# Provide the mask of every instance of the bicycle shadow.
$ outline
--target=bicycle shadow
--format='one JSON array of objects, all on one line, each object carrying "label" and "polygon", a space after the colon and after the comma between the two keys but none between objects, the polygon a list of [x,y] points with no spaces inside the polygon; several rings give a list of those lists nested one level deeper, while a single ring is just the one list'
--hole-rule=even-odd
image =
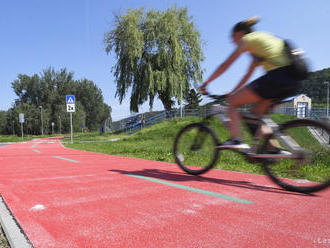
[{"label": "bicycle shadow", "polygon": [[132,171],[118,170],[114,169],[109,171],[126,175],[135,175],[163,180],[175,182],[185,182],[190,181],[205,182],[209,182],[229,186],[258,191],[273,193],[282,194],[292,195],[307,196],[317,196],[313,194],[306,194],[294,192],[287,191],[281,188],[277,188],[273,187],[259,185],[252,183],[248,181],[238,181],[222,179],[214,178],[203,176],[197,176],[171,171],[155,169],[147,169]]}]

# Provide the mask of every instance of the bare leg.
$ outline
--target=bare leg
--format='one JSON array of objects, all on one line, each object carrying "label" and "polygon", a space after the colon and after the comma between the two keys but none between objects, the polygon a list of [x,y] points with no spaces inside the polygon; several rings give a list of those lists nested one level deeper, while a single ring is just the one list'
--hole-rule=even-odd
[{"label": "bare leg", "polygon": [[243,105],[260,101],[264,100],[259,96],[252,90],[247,87],[245,87],[237,92],[237,93],[228,97],[229,107],[228,112],[229,110],[229,115],[231,119],[229,126],[230,131],[233,138],[237,138],[240,137],[240,123],[241,119],[239,114],[237,110],[237,108]]},{"label": "bare leg", "polygon": [[[257,115],[262,116],[269,110],[271,105],[273,104],[272,100],[266,99],[265,100],[258,102],[251,111],[252,112]],[[261,138],[272,133],[272,129],[266,125],[262,125],[257,134],[257,137]],[[269,143],[270,145],[269,149],[270,148],[280,148],[280,145],[277,140],[273,139],[271,139]]]},{"label": "bare leg", "polygon": [[255,104],[255,105],[251,111],[253,113],[259,116],[263,116],[269,109],[273,102],[271,99],[264,99],[262,100]]}]

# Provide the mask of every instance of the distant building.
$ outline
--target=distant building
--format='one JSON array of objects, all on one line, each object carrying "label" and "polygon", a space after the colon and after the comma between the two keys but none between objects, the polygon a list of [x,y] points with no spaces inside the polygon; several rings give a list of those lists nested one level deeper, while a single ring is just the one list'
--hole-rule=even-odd
[{"label": "distant building", "polygon": [[284,100],[283,103],[279,104],[274,111],[276,112],[292,114],[296,115],[299,118],[303,118],[307,116],[308,111],[310,111],[312,106],[312,99],[307,96],[303,94],[299,94],[301,95],[294,96]]}]

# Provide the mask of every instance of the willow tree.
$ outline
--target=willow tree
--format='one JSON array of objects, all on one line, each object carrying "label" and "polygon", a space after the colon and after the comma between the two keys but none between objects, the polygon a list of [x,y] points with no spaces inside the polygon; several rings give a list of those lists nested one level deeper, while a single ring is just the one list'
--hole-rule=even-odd
[{"label": "willow tree", "polygon": [[115,15],[115,19],[114,28],[105,34],[106,53],[115,52],[117,60],[116,64],[112,68],[117,85],[116,95],[121,103],[128,92],[131,92],[130,101],[130,111],[138,112],[139,106],[148,100],[151,109],[155,98],[158,97],[162,102],[166,110],[170,110],[175,101],[181,102],[181,93],[189,90],[191,84],[195,85],[202,80],[202,72],[200,64],[204,58],[201,47],[201,43],[200,34],[193,23],[192,18],[188,16],[186,8],[171,7],[165,11],[138,9],[133,10],[129,9],[122,15]]}]

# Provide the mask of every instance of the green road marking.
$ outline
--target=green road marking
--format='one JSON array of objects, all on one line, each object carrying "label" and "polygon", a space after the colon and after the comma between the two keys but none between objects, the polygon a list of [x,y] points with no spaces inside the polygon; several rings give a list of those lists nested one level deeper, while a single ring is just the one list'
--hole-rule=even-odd
[{"label": "green road marking", "polygon": [[34,148],[38,145],[42,143],[40,142],[36,143],[35,144],[30,147],[33,148]]},{"label": "green road marking", "polygon": [[225,195],[214,192],[204,190],[191,187],[173,183],[148,177],[132,174],[126,174],[129,176],[146,180],[174,187],[191,191],[198,193],[207,195],[224,199],[239,203],[247,204],[251,204],[254,202],[246,200],[238,198]]},{"label": "green road marking", "polygon": [[55,156],[53,157],[59,159],[64,160],[75,163],[79,163],[79,161],[74,160],[62,157],[59,156]]},{"label": "green road marking", "polygon": [[36,149],[34,149],[32,150],[38,153],[40,153],[40,151]]}]

